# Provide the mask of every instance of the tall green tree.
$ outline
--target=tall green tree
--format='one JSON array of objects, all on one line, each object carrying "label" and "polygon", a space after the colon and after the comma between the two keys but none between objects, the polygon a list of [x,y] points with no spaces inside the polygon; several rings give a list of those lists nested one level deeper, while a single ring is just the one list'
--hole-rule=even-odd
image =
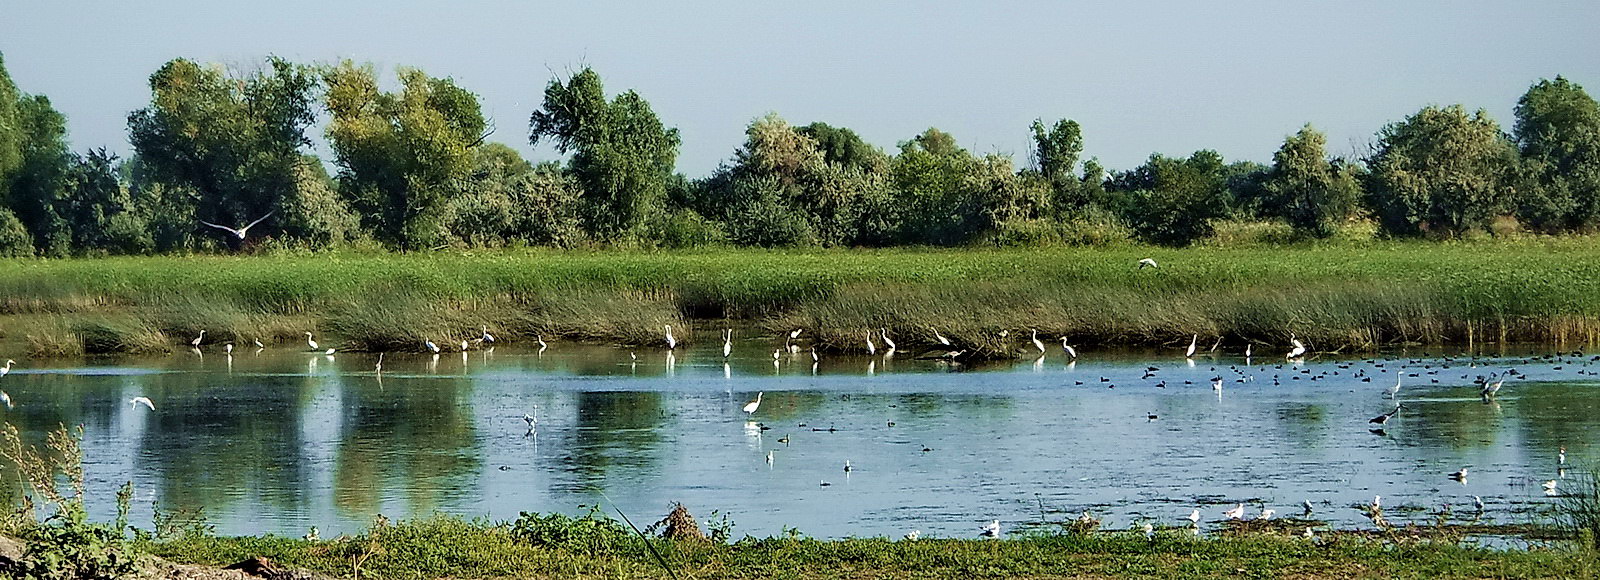
[{"label": "tall green tree", "polygon": [[1469,114],[1460,104],[1448,107],[1428,107],[1383,129],[1375,152],[1368,161],[1370,172],[1367,188],[1367,202],[1377,216],[1382,230],[1390,235],[1404,236],[1425,234],[1451,238],[1475,230],[1487,230],[1493,218],[1511,209],[1509,190],[1518,166],[1517,151],[1495,122],[1482,110]]},{"label": "tall green tree", "polygon": [[483,142],[487,125],[475,95],[456,85],[452,79],[430,77],[416,68],[399,68],[401,87],[399,92],[381,92],[373,67],[346,61],[325,71],[328,108],[333,116],[327,131],[335,156],[341,190],[378,238],[401,249],[423,249],[443,241],[444,203],[472,168],[473,149]]},{"label": "tall green tree", "polygon": [[1170,246],[1185,246],[1214,234],[1213,220],[1223,216],[1227,210],[1225,166],[1220,155],[1210,150],[1200,150],[1185,158],[1172,158],[1154,154],[1140,167],[1119,174],[1111,180],[1109,188],[1126,196],[1122,210],[1124,219],[1133,229],[1136,237],[1147,242]]},{"label": "tall green tree", "polygon": [[952,135],[931,127],[921,134],[901,144],[901,151],[895,160],[892,175],[900,241],[907,243],[942,245],[957,245],[977,241],[996,232],[999,224],[1012,220],[1036,217],[1046,202],[1041,191],[1028,187],[1018,178],[1009,158],[997,155],[975,156],[958,146]]},{"label": "tall green tree", "polygon": [[69,194],[56,201],[55,212],[70,226],[71,246],[81,253],[118,253],[127,254],[148,252],[153,246],[146,229],[145,219],[136,212],[130,193],[118,174],[117,157],[100,148],[81,155],[74,155],[64,178],[64,188]]},{"label": "tall green tree", "polygon": [[1276,214],[1284,218],[1298,233],[1326,239],[1334,234],[1338,225],[1349,217],[1361,195],[1355,178],[1345,166],[1332,163],[1326,157],[1326,137],[1308,124],[1289,137],[1274,155],[1273,165],[1261,185]]},{"label": "tall green tree", "polygon": [[604,241],[615,240],[637,229],[649,213],[660,209],[673,173],[680,140],[677,129],[665,127],[644,98],[630,89],[607,102],[600,76],[590,68],[585,68],[565,81],[554,79],[545,88],[543,106],[531,115],[529,142],[534,145],[547,140],[563,153],[571,154],[569,169],[583,187],[582,212],[586,229],[595,238]]},{"label": "tall green tree", "polygon": [[[193,192],[195,220],[231,227],[241,227],[282,208],[282,199],[292,190],[294,169],[310,142],[305,132],[315,118],[313,102],[318,80],[310,69],[272,56],[264,69],[232,78],[218,66],[204,66],[181,57],[168,62],[150,77],[151,105],[132,112],[128,118],[130,139],[150,179],[167,187]],[[230,233],[195,223],[206,235],[235,246],[241,242]],[[274,229],[288,216],[279,213],[252,228],[251,233]]]},{"label": "tall green tree", "polygon": [[21,165],[21,145],[23,138],[16,105],[21,95],[5,67],[3,53],[0,53],[0,186],[1,188],[11,173]]},{"label": "tall green tree", "polygon": [[69,195],[65,188],[64,178],[72,157],[66,141],[66,118],[54,109],[46,97],[39,95],[29,95],[21,98],[16,104],[17,120],[19,124],[21,164],[11,175],[9,182],[9,205],[29,233],[36,251],[44,256],[63,256],[72,251],[70,225],[57,211],[57,204]]},{"label": "tall green tree", "polygon": [[1515,110],[1514,136],[1526,165],[1519,195],[1519,218],[1535,228],[1550,231],[1572,229],[1592,231],[1600,227],[1600,105],[1579,85],[1557,75],[1554,80],[1540,79],[1519,100]]}]

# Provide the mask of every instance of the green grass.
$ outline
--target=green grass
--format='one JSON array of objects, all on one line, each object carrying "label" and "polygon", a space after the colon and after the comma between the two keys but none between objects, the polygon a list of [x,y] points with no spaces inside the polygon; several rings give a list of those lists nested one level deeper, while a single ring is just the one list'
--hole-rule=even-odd
[{"label": "green grass", "polygon": [[[726,545],[700,541],[651,540],[680,578],[899,578],[956,577],[1232,578],[1236,577],[1445,578],[1594,578],[1597,563],[1594,552],[1560,545],[1532,550],[1488,550],[1419,538],[1379,540],[1330,534],[1314,542],[1299,537],[1267,534],[1208,539],[1193,538],[1183,529],[1146,537],[1137,533],[1055,534],[1003,540],[954,539],[892,540],[878,538],[819,540],[801,537],[749,538]],[[637,538],[619,536],[616,543],[547,546],[515,534],[513,525],[438,517],[376,528],[358,536],[314,542],[277,537],[193,537],[143,546],[158,556],[180,563],[223,565],[260,555],[284,565],[345,577],[382,578],[614,577],[665,578],[670,576]]]},{"label": "green grass", "polygon": [[[332,333],[354,346],[378,349],[418,348],[423,337],[446,343],[474,336],[484,324],[508,339],[541,335],[632,343],[655,341],[662,325],[685,326],[686,321],[748,320],[772,331],[805,326],[826,350],[863,350],[867,330],[886,327],[903,347],[928,343],[933,328],[965,345],[1004,357],[1021,348],[1031,327],[1050,338],[1066,335],[1076,344],[1176,344],[1197,333],[1205,343],[1221,337],[1234,346],[1250,340],[1277,350],[1294,333],[1320,351],[1397,343],[1536,341],[1578,345],[1600,339],[1600,245],[1592,238],[1532,239],[1446,243],[1349,241],[1302,245],[1205,247],[1178,250],[1137,247],[1025,249],[604,252],[536,250],[461,253],[147,257],[0,261],[0,313],[20,321],[8,334],[26,336],[79,327],[83,316],[121,315],[134,321],[110,325],[143,335],[120,342],[145,346],[156,331],[175,344],[207,328],[211,340],[297,340],[304,329]],[[1157,259],[1161,268],[1138,270],[1133,264],[1143,256]],[[1013,342],[1002,344],[994,335],[1011,329]],[[681,340],[694,340],[691,328],[676,333]]]}]

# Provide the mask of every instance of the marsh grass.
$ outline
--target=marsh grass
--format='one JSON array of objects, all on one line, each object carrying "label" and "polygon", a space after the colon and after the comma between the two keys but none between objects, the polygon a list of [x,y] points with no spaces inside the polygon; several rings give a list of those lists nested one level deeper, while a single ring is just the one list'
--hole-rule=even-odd
[{"label": "marsh grass", "polygon": [[[772,334],[805,327],[823,350],[863,351],[867,331],[886,327],[904,350],[930,347],[934,329],[984,356],[1027,356],[1031,328],[1057,349],[1062,335],[1075,345],[1181,346],[1192,335],[1236,349],[1255,342],[1259,353],[1283,348],[1292,333],[1320,352],[1404,343],[1477,344],[1517,341],[1580,345],[1600,341],[1600,247],[1589,238],[1527,239],[1448,243],[1326,241],[1256,246],[1242,242],[1180,250],[1127,246],[1032,249],[602,252],[522,250],[475,253],[152,257],[54,261],[10,260],[0,270],[0,314],[64,318],[73,323],[42,327],[35,342],[38,353],[70,353],[77,321],[116,314],[135,318],[179,345],[204,327],[213,341],[297,340],[305,330],[325,331],[366,349],[416,349],[423,338],[451,342],[478,335],[484,325],[508,341],[541,336],[655,345],[669,323],[681,342],[695,341],[693,322],[719,326],[731,318],[752,321]],[[1143,270],[1134,265],[1141,257],[1155,258],[1162,266]],[[120,344],[148,345],[147,335]]]}]

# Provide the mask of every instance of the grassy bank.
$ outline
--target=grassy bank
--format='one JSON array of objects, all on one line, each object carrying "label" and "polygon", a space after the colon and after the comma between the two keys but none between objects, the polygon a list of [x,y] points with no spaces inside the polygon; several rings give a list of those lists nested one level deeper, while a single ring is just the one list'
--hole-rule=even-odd
[{"label": "grassy bank", "polygon": [[655,555],[620,528],[574,533],[570,519],[564,533],[529,534],[519,523],[495,524],[441,517],[374,528],[358,536],[316,542],[274,537],[194,537],[147,545],[148,550],[173,562],[221,566],[253,557],[265,557],[280,564],[340,577],[401,578],[568,577],[575,578],[740,578],[1086,577],[1211,578],[1262,577],[1317,578],[1593,578],[1599,565],[1592,551],[1557,543],[1550,549],[1494,550],[1468,547],[1422,534],[1378,538],[1328,532],[1314,540],[1270,533],[1195,539],[1188,530],[1161,531],[1150,538],[1139,532],[1060,533],[1005,540],[961,539],[890,540],[882,538],[819,540],[801,537],[751,538],[728,544],[699,540],[652,540]]},{"label": "grassy bank", "polygon": [[[933,330],[986,354],[1008,355],[1021,350],[1032,327],[1046,337],[1068,336],[1076,344],[1186,344],[1191,335],[1240,348],[1249,340],[1263,353],[1283,349],[1292,332],[1319,351],[1398,343],[1534,341],[1579,345],[1600,339],[1600,245],[1589,237],[1443,244],[1394,242],[1173,250],[1134,247],[1009,250],[758,251],[728,250],[677,253],[517,251],[474,253],[153,257],[0,262],[0,311],[6,333],[26,340],[34,354],[158,350],[181,344],[205,328],[209,341],[297,341],[307,329],[336,336],[338,344],[367,349],[419,349],[424,338],[447,345],[478,335],[482,326],[506,340],[548,337],[641,344],[658,343],[661,326],[672,323],[680,340],[717,340],[717,332],[693,333],[689,321],[719,326],[727,319],[751,321],[768,333],[803,326],[823,350],[862,351],[869,329],[886,328],[902,349],[931,343]],[[1160,268],[1135,268],[1143,257],[1155,258]],[[999,330],[1012,330],[1011,343],[996,338]]]}]

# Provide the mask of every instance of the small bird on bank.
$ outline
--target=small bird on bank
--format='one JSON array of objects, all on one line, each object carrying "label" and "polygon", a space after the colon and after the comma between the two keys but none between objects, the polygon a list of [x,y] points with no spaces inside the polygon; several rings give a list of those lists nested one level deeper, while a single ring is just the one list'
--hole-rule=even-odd
[{"label": "small bird on bank", "polygon": [[919,539],[920,535],[920,530],[915,530],[915,529],[905,535],[904,538],[905,540],[914,541]]},{"label": "small bird on bank", "polygon": [[1275,510],[1271,509],[1264,509],[1258,516],[1256,519],[1258,521],[1263,521],[1270,520],[1275,514]]},{"label": "small bird on bank", "polygon": [[1147,267],[1152,268],[1157,268],[1158,266],[1157,262],[1151,258],[1144,258],[1137,261],[1138,269],[1143,269]]},{"label": "small bird on bank", "polygon": [[145,405],[149,410],[154,411],[155,409],[152,401],[148,398],[143,396],[135,397],[129,400],[130,405],[136,406],[141,404]]},{"label": "small bird on bank", "polygon": [[993,538],[998,538],[1001,531],[1000,521],[996,519],[985,525],[980,528],[980,534],[982,537]]}]

